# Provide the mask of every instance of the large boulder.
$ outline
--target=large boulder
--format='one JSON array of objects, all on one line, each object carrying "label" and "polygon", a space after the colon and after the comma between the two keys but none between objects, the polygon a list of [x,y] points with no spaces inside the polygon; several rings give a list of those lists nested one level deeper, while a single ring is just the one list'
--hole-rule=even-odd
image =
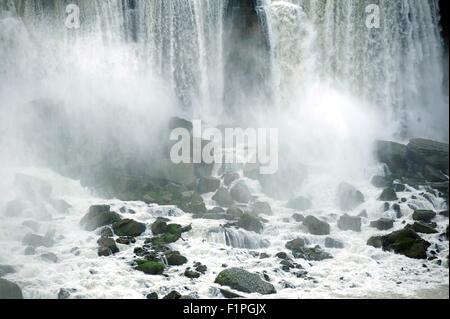
[{"label": "large boulder", "polygon": [[269,203],[267,202],[258,201],[253,204],[252,211],[253,214],[258,215],[262,214],[265,215],[271,215],[273,214],[272,209]]},{"label": "large boulder", "polygon": [[379,197],[378,200],[388,202],[397,201],[398,199],[397,195],[394,189],[392,188],[385,188]]},{"label": "large boulder", "polygon": [[361,232],[361,226],[362,222],[361,221],[361,217],[355,216],[350,216],[346,214],[342,216],[341,216],[339,220],[338,221],[338,228],[345,231],[349,230],[357,232]]},{"label": "large boulder", "polygon": [[364,195],[352,185],[344,182],[339,185],[337,193],[337,199],[338,207],[343,211],[350,211],[356,208],[360,205],[365,201]]},{"label": "large boulder", "polygon": [[220,186],[220,181],[218,178],[212,177],[201,177],[198,182],[197,186],[197,190],[199,194],[203,194],[213,192],[217,190]]},{"label": "large boulder", "polygon": [[273,285],[265,281],[257,274],[251,273],[243,269],[239,268],[229,268],[231,269],[226,269],[219,273],[214,282],[223,286],[227,286],[233,289],[246,293],[257,293],[265,295],[266,294],[272,294],[277,293]]},{"label": "large boulder", "polygon": [[412,170],[417,170],[423,174],[428,181],[448,181],[449,167],[449,145],[447,144],[425,139],[412,139],[407,146],[407,156]]},{"label": "large boulder", "polygon": [[167,222],[170,221],[166,218],[158,217],[155,222],[151,225],[151,228],[152,234],[156,236],[157,235],[163,234],[167,232],[168,228]]},{"label": "large boulder", "polygon": [[88,213],[81,219],[80,224],[85,230],[92,231],[98,228],[103,226],[110,225],[121,220],[121,218],[119,214],[115,212],[110,211],[110,205],[94,205],[89,208]]},{"label": "large boulder", "polygon": [[139,236],[146,231],[146,225],[142,223],[136,221],[132,219],[125,219],[114,223],[112,227],[113,227],[114,233],[119,236],[128,236],[135,237]]},{"label": "large boulder", "polygon": [[177,251],[171,251],[166,254],[165,257],[169,266],[179,266],[184,264],[188,262],[187,258],[183,256]]},{"label": "large boulder", "polygon": [[257,233],[261,233],[264,227],[260,219],[250,214],[246,213],[244,213],[239,219],[237,223],[239,227],[249,231],[252,231]]},{"label": "large boulder", "polygon": [[431,244],[423,239],[413,230],[408,226],[403,229],[392,233],[385,236],[378,236],[372,237],[368,240],[367,244],[376,248],[381,248],[386,251],[392,251],[398,254],[404,255],[410,258],[419,259],[427,259],[427,251]]},{"label": "large boulder", "polygon": [[98,251],[98,256],[109,256],[115,254],[119,252],[119,250],[114,239],[106,237],[101,237],[97,242],[99,246]]},{"label": "large boulder", "polygon": [[20,287],[16,284],[10,281],[0,278],[0,300],[5,299],[23,299],[22,291]]},{"label": "large boulder", "polygon": [[212,198],[217,204],[223,207],[228,207],[232,205],[234,201],[229,192],[226,188],[220,187],[222,188],[219,188]]},{"label": "large boulder", "polygon": [[438,232],[436,229],[430,226],[419,222],[415,222],[414,224],[408,226],[416,232],[418,233],[429,234],[437,234]]},{"label": "large boulder", "polygon": [[247,185],[242,180],[235,185],[231,188],[230,193],[231,196],[236,202],[241,203],[247,203],[252,199],[251,192]]},{"label": "large boulder", "polygon": [[164,264],[161,264],[163,263],[157,261],[139,260],[137,263],[136,270],[143,272],[148,275],[160,275],[164,272],[165,268]]},{"label": "large boulder", "polygon": [[320,220],[313,216],[307,216],[303,222],[303,225],[308,229],[309,233],[313,234],[314,235],[329,235],[330,233],[330,226],[327,222],[323,221]]},{"label": "large boulder", "polygon": [[373,220],[370,224],[371,227],[376,228],[381,231],[392,229],[394,226],[394,221],[393,219],[385,218],[381,218],[381,219],[374,221]]},{"label": "large boulder", "polygon": [[307,198],[302,196],[298,196],[298,197],[290,199],[287,204],[287,207],[295,210],[304,211],[308,210],[312,208],[312,204],[311,200]]},{"label": "large boulder", "polygon": [[430,223],[437,215],[434,211],[426,210],[415,210],[412,216],[415,221],[417,221],[426,223]]},{"label": "large boulder", "polygon": [[387,141],[377,141],[375,147],[375,151],[377,159],[382,163],[385,163],[393,174],[397,176],[403,176],[407,175],[408,167],[406,160],[406,155],[407,149],[406,145],[398,143]]}]

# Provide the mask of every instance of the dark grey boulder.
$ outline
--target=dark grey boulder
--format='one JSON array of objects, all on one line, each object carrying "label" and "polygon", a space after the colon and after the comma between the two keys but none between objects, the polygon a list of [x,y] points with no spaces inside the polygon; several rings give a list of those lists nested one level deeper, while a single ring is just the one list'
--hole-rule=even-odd
[{"label": "dark grey boulder", "polygon": [[377,141],[375,146],[375,150],[376,156],[380,163],[385,163],[389,167],[390,171],[399,176],[406,176],[408,169],[408,165],[406,161],[406,155],[407,149],[406,145],[398,143],[387,141]]},{"label": "dark grey boulder", "polygon": [[187,263],[188,262],[187,258],[183,256],[177,251],[174,251],[167,253],[165,256],[168,265],[173,266],[179,266]]},{"label": "dark grey boulder", "polygon": [[297,238],[293,240],[287,242],[285,246],[286,248],[292,251],[298,251],[305,247],[307,243],[306,242],[304,239],[300,238]]},{"label": "dark grey boulder", "polygon": [[320,246],[317,246],[313,247],[305,247],[298,250],[293,250],[292,253],[295,259],[296,258],[303,259],[309,261],[322,261],[327,259],[331,259],[332,257],[329,253],[325,252]]},{"label": "dark grey boulder", "polygon": [[267,202],[258,201],[253,204],[252,211],[253,214],[258,215],[262,214],[265,215],[271,215],[273,214],[272,209],[269,203]]},{"label": "dark grey boulder", "polygon": [[449,215],[449,210],[445,210],[447,211],[443,211],[439,212],[439,215],[445,217],[447,217],[448,219]]},{"label": "dark grey boulder", "polygon": [[387,218],[381,218],[381,219],[374,221],[373,220],[370,224],[371,227],[376,228],[381,231],[392,229],[394,226],[394,220]]},{"label": "dark grey boulder", "polygon": [[365,198],[363,194],[352,185],[344,182],[339,185],[337,193],[337,200],[338,206],[341,211],[350,211],[356,208],[360,205],[365,202]]},{"label": "dark grey boulder", "polygon": [[78,290],[71,288],[61,288],[58,293],[57,298],[61,300],[68,299]]},{"label": "dark grey boulder", "polygon": [[16,284],[10,281],[0,278],[0,300],[3,299],[23,299],[22,291],[20,287]]},{"label": "dark grey boulder", "polygon": [[426,210],[415,210],[412,217],[416,221],[418,221],[426,223],[430,223],[437,215],[434,211]]},{"label": "dark grey boulder", "polygon": [[249,231],[252,231],[257,233],[261,233],[264,227],[260,219],[250,214],[246,213],[244,213],[239,219],[237,224],[238,226],[239,227]]},{"label": "dark grey boulder", "polygon": [[394,189],[392,188],[385,188],[379,197],[378,200],[388,202],[397,201],[398,199],[397,195]]},{"label": "dark grey boulder", "polygon": [[227,286],[233,289],[246,293],[257,293],[265,295],[277,293],[273,285],[263,280],[258,274],[252,273],[240,268],[229,268],[231,269],[226,269],[219,273],[214,282],[223,286]]},{"label": "dark grey boulder", "polygon": [[438,232],[436,229],[428,225],[424,224],[420,222],[416,222],[408,227],[412,228],[415,232],[419,233],[428,234],[437,234]]},{"label": "dark grey boulder", "polygon": [[171,292],[162,298],[163,299],[170,299],[174,300],[177,299],[181,299],[182,297],[182,295],[176,291],[171,291]]},{"label": "dark grey boulder", "polygon": [[142,223],[136,221],[132,219],[124,219],[114,223],[112,227],[113,227],[114,233],[119,236],[128,236],[135,237],[139,236],[146,231],[146,225]]},{"label": "dark grey boulder", "polygon": [[119,214],[115,212],[110,211],[110,205],[94,205],[89,208],[89,212],[81,219],[80,224],[85,230],[92,231],[98,228],[103,226],[110,225],[121,220],[121,218]]},{"label": "dark grey boulder", "polygon": [[301,211],[305,211],[310,209],[312,208],[312,204],[311,200],[303,196],[298,196],[298,197],[290,199],[287,204],[287,207],[293,209]]},{"label": "dark grey boulder", "polygon": [[98,256],[109,256],[115,254],[119,252],[119,248],[118,248],[114,239],[112,238],[105,237],[101,237],[97,242],[99,246],[98,251]]},{"label": "dark grey boulder", "polygon": [[231,189],[230,192],[231,197],[237,202],[240,203],[248,203],[252,198],[250,190],[243,180],[235,184]]},{"label": "dark grey boulder", "polygon": [[308,229],[309,233],[310,233],[314,235],[329,235],[330,233],[330,226],[327,222],[319,220],[319,219],[313,216],[307,216],[303,222],[303,225]]},{"label": "dark grey boulder", "polygon": [[158,217],[155,222],[151,225],[151,230],[153,235],[159,235],[167,232],[168,228],[167,222],[170,221],[166,218],[164,218]]},{"label": "dark grey boulder", "polygon": [[341,216],[339,220],[338,221],[338,228],[344,231],[348,231],[349,230],[357,232],[361,232],[361,227],[362,223],[361,221],[361,217],[357,216],[350,216],[346,214],[342,216]]},{"label": "dark grey boulder", "polygon": [[199,194],[203,194],[213,192],[217,190],[220,186],[220,181],[218,178],[212,177],[201,177],[198,182],[197,189],[197,190]]},{"label": "dark grey boulder", "polygon": [[228,207],[232,205],[234,201],[229,192],[226,188],[220,187],[222,188],[219,188],[212,198],[217,204],[223,207]]},{"label": "dark grey boulder", "polygon": [[157,293],[155,292],[151,292],[153,293],[147,294],[146,299],[151,300],[155,300],[159,299],[159,297]]}]

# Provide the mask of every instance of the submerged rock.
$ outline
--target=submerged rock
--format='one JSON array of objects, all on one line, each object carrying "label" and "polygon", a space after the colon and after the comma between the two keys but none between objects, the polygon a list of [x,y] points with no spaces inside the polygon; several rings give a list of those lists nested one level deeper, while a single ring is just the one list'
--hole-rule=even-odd
[{"label": "submerged rock", "polygon": [[394,220],[386,218],[382,218],[376,221],[372,221],[370,224],[371,227],[376,228],[381,231],[392,229],[394,226]]},{"label": "submerged rock", "polygon": [[202,275],[199,272],[191,270],[190,268],[187,268],[184,273],[184,276],[191,279],[196,279],[200,277]]},{"label": "submerged rock", "polygon": [[412,216],[415,221],[420,221],[425,223],[429,223],[435,218],[437,214],[433,211],[427,210],[416,210],[415,212],[414,210],[413,216]]},{"label": "submerged rock", "polygon": [[305,219],[305,217],[301,214],[296,213],[292,215],[292,218],[297,222],[303,222]]},{"label": "submerged rock", "polygon": [[212,198],[217,204],[223,207],[228,207],[232,205],[233,205],[233,199],[227,189],[226,189],[222,187],[220,188],[219,188]]},{"label": "submerged rock", "polygon": [[142,223],[136,221],[132,219],[125,219],[114,223],[112,227],[113,227],[114,233],[119,236],[128,236],[135,237],[139,236],[146,231],[146,225]]},{"label": "submerged rock", "polygon": [[140,260],[141,261],[137,261],[137,263],[136,270],[141,271],[148,275],[160,275],[164,272],[165,268],[164,264],[161,263],[156,261]]},{"label": "submerged rock", "polygon": [[187,258],[183,256],[177,251],[173,251],[166,254],[165,257],[167,261],[167,264],[171,266],[179,266],[184,264],[188,262]]},{"label": "submerged rock", "polygon": [[229,268],[231,269],[226,269],[219,273],[214,282],[223,286],[227,286],[233,289],[246,293],[272,294],[277,293],[273,285],[265,281],[257,274],[251,273],[243,269],[239,268]]},{"label": "submerged rock", "polygon": [[337,200],[338,206],[341,211],[350,211],[356,208],[360,205],[365,202],[365,198],[363,194],[352,185],[344,182],[339,185],[337,193]]},{"label": "submerged rock", "polygon": [[159,235],[167,232],[168,228],[167,223],[169,220],[170,219],[159,217],[158,217],[155,222],[151,225],[151,230],[153,235]]},{"label": "submerged rock", "polygon": [[314,235],[329,235],[330,233],[330,226],[327,222],[323,221],[320,220],[313,216],[307,216],[303,222],[303,225],[308,229],[309,233],[313,234]]},{"label": "submerged rock", "polygon": [[[306,242],[304,239],[300,238],[297,238],[293,240],[287,242],[285,246],[286,248],[292,251],[298,251],[305,247],[306,246]],[[284,259],[286,258],[281,258]]]},{"label": "submerged rock", "polygon": [[410,258],[419,259],[427,259],[427,250],[431,245],[430,243],[424,240],[413,230],[407,226],[404,229],[397,231],[385,236],[380,236],[372,237],[368,240],[367,244],[376,248],[381,248],[386,251],[392,251],[398,254],[404,255]]},{"label": "submerged rock", "polygon": [[23,299],[22,291],[20,287],[16,284],[10,281],[0,278],[0,300],[3,299]]},{"label": "submerged rock", "polygon": [[78,290],[71,288],[61,288],[58,293],[57,298],[61,300],[65,299],[69,299],[73,293],[74,293]]},{"label": "submerged rock", "polygon": [[394,189],[390,188],[385,188],[379,197],[378,200],[388,202],[397,201],[398,199],[397,195]]},{"label": "submerged rock", "polygon": [[288,201],[287,206],[289,208],[301,211],[305,211],[310,209],[312,208],[312,204],[311,200],[303,196],[298,196],[298,197],[291,199]]},{"label": "submerged rock", "polygon": [[89,212],[81,219],[80,224],[85,230],[92,231],[98,228],[103,226],[110,225],[121,220],[120,214],[110,211],[110,205],[94,205],[89,208]]},{"label": "submerged rock", "polygon": [[250,190],[246,184],[242,180],[235,185],[231,188],[230,194],[231,196],[236,202],[241,203],[248,203],[252,198]]},{"label": "submerged rock", "polygon": [[339,220],[338,221],[338,228],[344,231],[350,230],[353,231],[357,232],[361,232],[361,217],[354,217],[346,214],[342,216],[341,216]]}]

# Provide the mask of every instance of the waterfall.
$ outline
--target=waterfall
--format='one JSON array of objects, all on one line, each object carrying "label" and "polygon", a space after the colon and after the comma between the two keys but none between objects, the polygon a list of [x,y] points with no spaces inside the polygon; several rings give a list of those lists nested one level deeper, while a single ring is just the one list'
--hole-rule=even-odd
[{"label": "waterfall", "polygon": [[[439,14],[438,1],[433,0],[427,1],[404,0],[398,1],[369,1],[299,0],[277,1],[272,0],[263,5],[271,28],[271,45],[277,57],[274,61],[274,75],[278,84],[288,88],[294,81],[303,83],[318,75],[322,81],[330,81],[334,87],[339,87],[365,99],[384,114],[386,123],[399,123],[398,136],[407,137],[421,135],[447,140],[448,97],[445,93],[449,89],[444,87],[443,48],[439,27]],[[380,8],[380,28],[370,28],[366,27],[367,6],[376,3]],[[296,73],[295,80],[285,79]],[[281,91],[293,91],[289,88]]]}]

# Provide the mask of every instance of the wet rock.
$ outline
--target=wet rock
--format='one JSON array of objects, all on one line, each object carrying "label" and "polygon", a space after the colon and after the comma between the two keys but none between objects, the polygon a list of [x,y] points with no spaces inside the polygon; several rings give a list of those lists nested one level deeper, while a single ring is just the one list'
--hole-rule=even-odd
[{"label": "wet rock", "polygon": [[406,153],[407,149],[406,145],[398,143],[387,141],[377,141],[375,147],[376,156],[381,163],[385,163],[394,174],[400,176],[405,176],[408,170],[408,166],[406,160]]},{"label": "wet rock", "polygon": [[386,177],[380,176],[374,176],[371,181],[371,184],[376,187],[378,188],[382,188],[391,187],[392,185],[392,180]]},{"label": "wet rock", "polygon": [[236,202],[241,203],[248,203],[252,198],[250,190],[245,183],[246,182],[241,181],[237,183],[231,188],[230,194],[231,196]]},{"label": "wet rock", "polygon": [[222,214],[226,213],[226,210],[221,207],[215,207],[213,208],[209,210],[208,209],[208,214]]},{"label": "wet rock", "polygon": [[236,219],[241,218],[244,214],[244,212],[238,207],[231,207],[227,210],[226,214],[234,219]]},{"label": "wet rock", "polygon": [[7,203],[4,211],[5,216],[10,217],[18,217],[22,215],[23,213],[29,206],[28,202],[24,200],[18,199],[11,201]]},{"label": "wet rock", "polygon": [[198,272],[202,274],[205,274],[206,273],[208,268],[207,267],[207,266],[202,264],[198,262],[194,263],[194,269]]},{"label": "wet rock", "polygon": [[158,235],[166,233],[168,229],[167,222],[169,222],[170,221],[166,218],[158,217],[155,222],[151,225],[151,230],[153,235]]},{"label": "wet rock", "polygon": [[383,212],[386,212],[390,210],[390,204],[387,202],[386,201],[383,205]]},{"label": "wet rock", "polygon": [[429,223],[435,218],[437,214],[433,211],[427,210],[416,210],[415,212],[414,210],[413,216],[412,216],[415,221],[421,221],[419,222]]},{"label": "wet rock", "polygon": [[116,243],[126,245],[130,245],[136,243],[136,239],[134,237],[124,236],[125,237],[120,237],[116,239]]},{"label": "wet rock", "polygon": [[310,234],[317,235],[329,235],[330,233],[330,226],[327,222],[323,221],[320,220],[313,216],[307,216],[304,221],[303,224],[308,230]]},{"label": "wet rock", "polygon": [[187,268],[184,273],[184,276],[191,279],[196,279],[200,277],[202,275],[198,272],[194,271],[189,268]]},{"label": "wet rock", "polygon": [[354,217],[346,214],[342,216],[341,216],[339,220],[338,221],[338,228],[344,231],[348,231],[349,230],[357,232],[361,232],[361,218],[359,217]]},{"label": "wet rock", "polygon": [[2,277],[8,274],[15,273],[15,271],[14,267],[13,267],[9,265],[0,265],[0,277]]},{"label": "wet rock", "polygon": [[171,300],[177,299],[181,299],[182,297],[182,295],[176,291],[171,291],[171,292],[162,298],[163,299],[173,299]]},{"label": "wet rock", "polygon": [[344,248],[344,244],[340,241],[334,239],[330,237],[327,237],[325,240],[325,247],[328,248],[333,248],[340,249]]},{"label": "wet rock", "polygon": [[228,207],[232,205],[233,205],[233,199],[227,189],[226,189],[222,187],[220,188],[219,188],[212,198],[217,204],[223,207]]},{"label": "wet rock", "polygon": [[53,253],[43,253],[45,254],[41,254],[39,257],[44,260],[49,262],[56,263],[58,262],[58,260],[57,256]]},{"label": "wet rock", "polygon": [[312,207],[312,201],[307,198],[302,196],[298,196],[298,197],[290,199],[287,204],[287,207],[293,209],[301,211],[305,211],[311,209]]},{"label": "wet rock", "polygon": [[235,219],[236,218],[225,213],[205,213],[207,214],[203,214],[193,215],[193,219],[199,219],[218,220],[226,220],[230,221]]},{"label": "wet rock", "polygon": [[314,246],[316,247],[305,247],[298,250],[294,250],[292,251],[294,258],[305,259],[303,260],[314,261],[322,261],[327,259],[331,259],[332,257],[330,254],[322,250],[323,249],[319,246]]},{"label": "wet rock", "polygon": [[119,248],[118,248],[114,239],[106,237],[101,237],[97,242],[99,246],[98,251],[98,256],[109,256],[115,254],[119,252]]},{"label": "wet rock", "polygon": [[258,233],[261,233],[264,227],[260,220],[258,218],[247,213],[244,213],[239,219],[237,223],[237,226],[246,230],[251,231]]},{"label": "wet rock", "polygon": [[151,293],[146,296],[146,299],[151,300],[155,300],[159,299],[159,297],[157,293],[155,292]]},{"label": "wet rock", "polygon": [[232,183],[240,178],[240,175],[237,173],[227,173],[223,175],[223,179],[224,183],[226,186],[230,186]]},{"label": "wet rock", "polygon": [[396,203],[392,205],[392,208],[396,214],[397,219],[398,218],[401,218],[403,215],[401,211],[401,208],[399,204]]},{"label": "wet rock", "polygon": [[395,192],[405,192],[406,190],[406,186],[404,184],[398,183],[394,183],[393,186],[392,186]]},{"label": "wet rock", "polygon": [[305,218],[305,217],[301,214],[296,213],[292,215],[292,218],[297,222],[303,222]]},{"label": "wet rock", "polygon": [[243,269],[239,268],[229,268],[231,269],[226,269],[219,273],[214,282],[223,286],[227,286],[235,290],[247,293],[272,294],[277,293],[273,285],[265,281],[257,274],[251,273]]},{"label": "wet rock", "polygon": [[3,299],[23,299],[22,291],[20,287],[16,284],[10,281],[0,278],[0,300]]},{"label": "wet rock", "polygon": [[183,256],[177,251],[172,251],[174,252],[170,252],[165,255],[167,262],[168,265],[173,266],[179,266],[187,263],[188,262],[187,258]]},{"label": "wet rock", "polygon": [[136,270],[143,272],[148,275],[160,275],[164,272],[165,268],[164,264],[161,263],[156,261],[140,260],[137,263]]},{"label": "wet rock", "polygon": [[35,234],[29,233],[23,238],[22,243],[23,245],[30,246],[34,248],[41,247],[51,247],[54,245],[54,241],[52,237],[48,236],[43,236]]},{"label": "wet rock", "polygon": [[255,202],[252,209],[252,213],[256,215],[261,215],[259,214],[268,215],[272,215],[273,213],[270,204],[267,202],[266,202],[259,201]]},{"label": "wet rock", "polygon": [[344,182],[339,185],[337,193],[337,200],[338,206],[341,211],[350,211],[356,208],[360,205],[365,202],[364,195],[352,185]]},{"label": "wet rock", "polygon": [[181,198],[176,200],[171,200],[166,203],[169,204],[176,204],[179,208],[185,212],[195,214],[199,214],[207,212],[206,206],[201,195],[196,192],[192,191],[186,191],[181,194]]},{"label": "wet rock", "polygon": [[[407,146],[407,154],[409,162],[411,163],[413,168],[421,172],[428,181],[447,181],[448,179],[445,175],[448,175],[449,171],[449,146],[447,144],[425,139],[412,139]],[[442,174],[442,172],[446,174]]]},{"label": "wet rock", "polygon": [[100,236],[103,237],[113,237],[114,235],[112,229],[109,227],[104,227],[100,232]]},{"label": "wet rock", "polygon": [[[292,251],[298,251],[305,247],[307,243],[306,242],[304,239],[300,238],[297,238],[293,240],[287,242],[285,246],[286,248]],[[287,255],[286,256],[287,258]]]},{"label": "wet rock", "polygon": [[378,200],[388,202],[397,201],[398,199],[397,195],[394,189],[390,188],[385,188],[382,193],[379,197]]},{"label": "wet rock", "polygon": [[437,234],[438,232],[437,230],[433,228],[428,225],[418,222],[413,223],[415,224],[408,226],[412,229],[417,233],[430,234]]},{"label": "wet rock", "polygon": [[445,210],[447,211],[441,211],[439,214],[440,216],[447,217],[448,219],[449,215],[449,210]]},{"label": "wet rock", "polygon": [[110,211],[110,205],[94,205],[89,208],[89,212],[81,219],[80,224],[84,229],[88,231],[92,231],[98,228],[103,226],[110,225],[121,220],[121,218],[119,214]]},{"label": "wet rock", "polygon": [[78,290],[71,288],[61,288],[58,293],[57,298],[61,300],[65,299],[69,299],[73,293],[74,293]]},{"label": "wet rock", "polygon": [[376,221],[372,221],[370,224],[371,227],[376,228],[381,231],[392,229],[394,226],[394,220],[386,218],[382,218]]},{"label": "wet rock", "polygon": [[222,294],[224,298],[229,299],[234,299],[241,298],[243,297],[237,294],[224,289],[220,289],[220,293]]},{"label": "wet rock", "polygon": [[197,189],[197,190],[199,194],[203,194],[213,192],[217,190],[220,186],[220,181],[218,178],[210,177],[201,177],[198,182]]},{"label": "wet rock", "polygon": [[146,225],[142,223],[140,223],[132,219],[124,219],[122,220],[114,223],[112,227],[113,227],[114,233],[119,236],[128,236],[135,237],[139,236],[146,231]]},{"label": "wet rock", "polygon": [[405,227],[404,229],[397,231],[385,236],[376,236],[369,239],[367,244],[376,248],[381,248],[386,251],[392,251],[398,254],[404,255],[410,258],[419,259],[427,259],[427,250],[431,244],[420,237],[415,231],[408,227]]},{"label": "wet rock", "polygon": [[[280,252],[275,255],[275,256],[280,259],[287,259],[288,257],[287,253],[283,252]],[[290,249],[289,247],[288,249]],[[287,244],[286,245],[287,247]]]}]

